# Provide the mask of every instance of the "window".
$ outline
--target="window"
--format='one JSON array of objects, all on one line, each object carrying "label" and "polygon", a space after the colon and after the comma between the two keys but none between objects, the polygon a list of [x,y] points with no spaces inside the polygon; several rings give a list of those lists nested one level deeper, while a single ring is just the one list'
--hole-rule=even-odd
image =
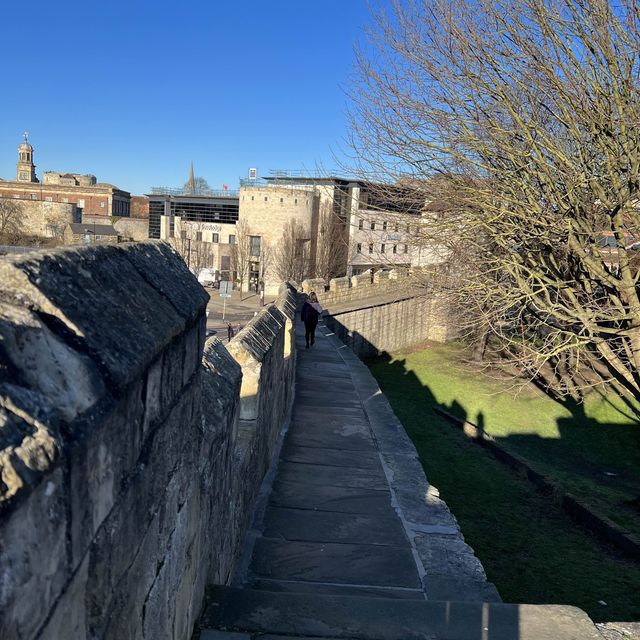
[{"label": "window", "polygon": [[392,250],[393,254],[396,254],[397,252],[397,245],[393,245],[393,249]]},{"label": "window", "polygon": [[106,202],[102,201],[100,203],[100,208],[104,208],[105,207],[105,203]]},{"label": "window", "polygon": [[374,245],[373,244],[369,244],[369,254],[372,254],[373,253],[373,249]]},{"label": "window", "polygon": [[181,230],[180,233],[180,238],[184,240],[185,239],[187,239],[187,234],[186,230]]},{"label": "window", "polygon": [[219,234],[217,233],[213,233],[212,236],[212,242],[215,243],[219,243]]},{"label": "window", "polygon": [[196,241],[202,241],[202,233],[201,231],[197,231],[196,234]]},{"label": "window", "polygon": [[357,245],[357,253],[360,254],[362,253],[362,245],[363,244],[359,243]]},{"label": "window", "polygon": [[395,232],[399,232],[399,223],[396,222],[395,225]]},{"label": "window", "polygon": [[376,227],[375,222],[371,222],[370,224],[370,228],[371,230],[375,230]]},{"label": "window", "polygon": [[409,233],[411,232],[411,228],[410,224],[407,224],[406,228],[406,232]]},{"label": "window", "polygon": [[47,202],[52,202],[53,200],[54,199],[50,196],[45,197],[45,199]]},{"label": "window", "polygon": [[403,253],[405,253],[405,255],[408,251],[408,246],[409,245],[405,244],[403,246]]},{"label": "window", "polygon": [[298,203],[297,197],[295,200],[294,198],[294,204],[297,205]]},{"label": "window", "polygon": [[249,243],[250,255],[254,257],[260,257],[261,237],[259,236],[249,236]]},{"label": "window", "polygon": [[358,225],[358,229],[363,231],[364,223],[363,219],[360,219]]},{"label": "window", "polygon": [[383,231],[386,231],[387,229],[387,223],[388,222],[384,221],[382,227]]},{"label": "window", "polygon": [[385,254],[385,244],[381,244],[381,253]]},{"label": "window", "polygon": [[236,236],[232,234],[231,233],[228,237],[228,244],[233,245],[235,244]]},{"label": "window", "polygon": [[251,199],[253,201],[254,201],[254,197],[252,194]]},{"label": "window", "polygon": [[266,195],[264,198],[265,203],[266,201],[267,203],[268,198]]},{"label": "window", "polygon": [[280,198],[280,203],[283,203],[283,198]]},{"label": "window", "polygon": [[37,194],[33,193],[30,194],[31,200],[36,200],[37,198]]}]

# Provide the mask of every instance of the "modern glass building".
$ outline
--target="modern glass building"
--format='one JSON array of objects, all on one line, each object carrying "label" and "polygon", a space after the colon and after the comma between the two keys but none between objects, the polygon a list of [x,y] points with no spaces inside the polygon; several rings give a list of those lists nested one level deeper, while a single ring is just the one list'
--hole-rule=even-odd
[{"label": "modern glass building", "polygon": [[[167,190],[163,193],[153,193],[149,196],[149,237],[160,239],[161,216],[170,216],[171,221],[178,216],[184,221],[220,224],[233,224],[237,222],[239,213],[239,197],[237,191],[221,191],[211,195],[175,195]],[[169,232],[173,231],[173,222]]]}]

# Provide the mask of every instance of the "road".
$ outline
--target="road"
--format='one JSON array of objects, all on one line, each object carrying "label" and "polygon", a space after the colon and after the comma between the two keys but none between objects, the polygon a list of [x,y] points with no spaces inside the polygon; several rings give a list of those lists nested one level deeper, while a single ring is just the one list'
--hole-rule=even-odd
[{"label": "road", "polygon": [[[227,342],[227,323],[230,322],[234,328],[245,325],[261,308],[259,296],[257,294],[244,292],[241,297],[238,291],[233,291],[227,301],[223,321],[223,301],[218,290],[211,288],[206,289],[211,297],[207,307],[208,314],[207,323],[207,329],[208,335],[215,335],[223,341]],[[265,304],[272,302],[276,297],[265,297]]]}]

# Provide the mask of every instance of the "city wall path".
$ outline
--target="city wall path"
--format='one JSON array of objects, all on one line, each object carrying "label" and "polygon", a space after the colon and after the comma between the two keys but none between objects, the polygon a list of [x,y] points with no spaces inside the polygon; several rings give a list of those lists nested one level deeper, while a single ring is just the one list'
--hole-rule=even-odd
[{"label": "city wall path", "polygon": [[320,322],[313,347],[305,349],[303,325],[297,324],[297,357],[296,392],[290,425],[283,442],[271,491],[258,517],[262,517],[248,570],[242,578],[254,588],[419,599],[500,601],[495,589],[486,579],[483,568],[463,539],[454,517],[428,483],[413,446],[366,366]]}]

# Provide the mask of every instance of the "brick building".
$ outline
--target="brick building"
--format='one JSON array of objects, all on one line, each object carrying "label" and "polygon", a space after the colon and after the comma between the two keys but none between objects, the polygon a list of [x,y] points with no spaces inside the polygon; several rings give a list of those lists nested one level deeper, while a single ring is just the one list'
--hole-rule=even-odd
[{"label": "brick building", "polygon": [[68,173],[44,172],[42,182],[36,177],[33,149],[25,133],[25,138],[18,148],[18,161],[15,181],[0,181],[0,198],[9,198],[39,202],[74,204],[81,216],[120,217],[130,217],[131,194],[110,184],[97,182],[96,177],[89,174],[85,175]]}]

